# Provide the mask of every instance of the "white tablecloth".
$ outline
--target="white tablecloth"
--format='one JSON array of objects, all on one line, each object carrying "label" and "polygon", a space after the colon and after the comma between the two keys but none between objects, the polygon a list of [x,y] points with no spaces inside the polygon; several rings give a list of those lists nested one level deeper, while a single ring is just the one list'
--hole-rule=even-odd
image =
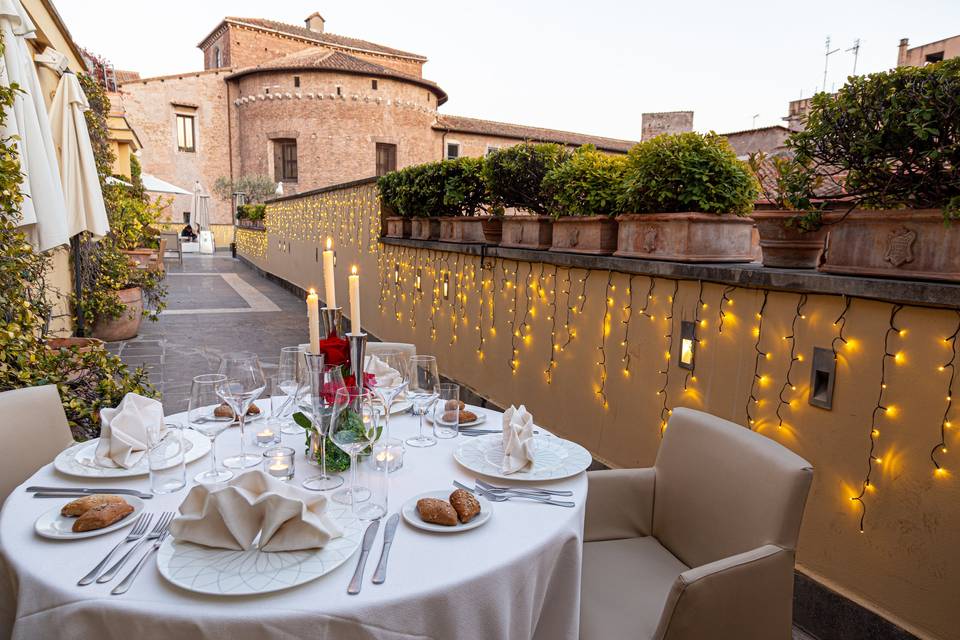
[{"label": "white tablecloth", "polygon": [[[382,547],[382,525],[368,562],[361,594],[348,596],[345,589],[356,566],[355,556],[338,569],[306,585],[262,596],[216,597],[188,593],[168,583],[151,562],[124,596],[108,594],[116,582],[79,587],[75,584],[121,537],[120,532],[83,540],[59,542],[37,537],[32,528],[37,517],[59,503],[56,499],[35,499],[20,487],[6,500],[0,519],[0,633],[22,639],[53,638],[147,640],[152,638],[250,640],[297,638],[482,640],[511,639],[559,640],[578,637],[580,573],[586,478],[584,474],[550,485],[573,490],[577,508],[568,509],[519,500],[494,504],[494,517],[480,528],[457,534],[433,534],[408,526],[402,519],[394,542],[386,584],[374,585],[369,581]],[[424,491],[451,489],[454,478],[469,484],[475,477],[452,458],[464,436],[424,449],[407,448],[404,468],[391,475],[390,512],[396,512],[405,500]],[[63,476],[48,464],[23,485],[125,486],[149,491],[148,478],[101,480]],[[417,430],[413,416],[394,416],[390,426],[394,437],[406,438]],[[151,511],[175,510],[187,492],[147,500]],[[218,459],[238,450],[238,434],[234,428],[218,438]],[[298,452],[296,481],[316,473]],[[210,463],[206,457],[187,466],[188,481]],[[303,451],[303,436],[283,436],[285,444]],[[499,413],[487,412],[487,426],[499,427]]]}]

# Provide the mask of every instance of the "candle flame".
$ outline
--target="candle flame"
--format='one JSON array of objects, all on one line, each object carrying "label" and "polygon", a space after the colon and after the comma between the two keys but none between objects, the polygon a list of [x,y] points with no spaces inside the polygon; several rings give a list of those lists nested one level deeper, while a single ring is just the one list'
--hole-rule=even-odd
[{"label": "candle flame", "polygon": [[331,250],[332,248],[332,237],[328,236],[326,240],[326,250]]},{"label": "candle flame", "polygon": [[351,269],[351,274],[356,275],[357,273],[357,266],[355,265],[353,265]]},{"label": "candle flame", "polygon": [[316,291],[314,288],[310,288],[308,293],[310,294],[308,295],[316,295]]}]

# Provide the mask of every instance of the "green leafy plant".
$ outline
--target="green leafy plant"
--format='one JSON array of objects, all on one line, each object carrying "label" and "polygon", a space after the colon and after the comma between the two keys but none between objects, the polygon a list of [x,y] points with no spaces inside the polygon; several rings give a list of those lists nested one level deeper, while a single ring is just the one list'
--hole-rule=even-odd
[{"label": "green leafy plant", "polygon": [[217,178],[213,186],[214,193],[223,200],[230,200],[234,193],[243,193],[248,203],[262,203],[276,194],[277,183],[268,176],[259,174],[241,176],[235,180],[225,176]]},{"label": "green leafy plant", "polygon": [[[326,441],[326,466],[328,471],[343,472],[350,468],[350,456],[334,444],[332,440],[328,437]],[[310,445],[311,435],[314,431],[314,427],[310,418],[302,412],[297,412],[292,415],[295,423],[305,430],[305,453],[308,458],[312,455],[316,455],[316,461],[320,462],[320,452],[312,453]],[[349,429],[359,434],[363,434],[363,427],[359,416],[352,409],[346,408],[344,417],[350,424]],[[360,455],[369,455],[372,447],[367,447]],[[375,439],[379,439],[382,432],[382,427],[378,427]]]},{"label": "green leafy plant", "polygon": [[245,204],[239,206],[237,209],[237,218],[241,220],[258,221],[264,220],[266,215],[266,204]]},{"label": "green leafy plant", "polygon": [[552,201],[542,188],[543,180],[548,173],[562,164],[569,156],[569,152],[561,145],[545,143],[525,143],[493,151],[484,159],[483,174],[492,205],[504,207],[514,207],[542,215],[550,213]]},{"label": "green leafy plant", "polygon": [[[947,219],[960,217],[960,59],[952,59],[921,67],[901,67],[888,71],[850,78],[835,95],[819,93],[812,98],[805,130],[791,134],[786,144],[812,180],[818,178],[836,186],[831,192],[820,196],[822,202],[839,201],[852,207],[897,208],[941,208]],[[800,201],[807,186],[800,183],[791,197]]]},{"label": "green leafy plant", "polygon": [[482,173],[483,161],[475,158],[462,158],[414,165],[378,178],[378,187],[382,201],[396,213],[404,217],[428,217],[474,215],[486,209],[486,191]]},{"label": "green leafy plant", "polygon": [[591,144],[578,149],[564,162],[547,173],[543,180],[542,187],[545,194],[549,197],[550,207],[554,216],[586,216],[595,215],[614,216],[622,212],[622,206],[626,163],[624,156],[614,156],[597,151]]},{"label": "green leafy plant", "polygon": [[745,162],[739,161],[724,137],[713,134],[688,133],[662,135],[637,145],[631,149],[627,157],[623,210],[636,213],[669,212],[695,212],[743,215],[751,211],[758,193],[758,183]]},{"label": "green leafy plant", "polygon": [[791,155],[779,155],[771,156],[762,152],[749,154],[748,163],[757,180],[763,200],[769,205],[784,211],[796,212],[785,220],[784,226],[806,232],[819,230],[823,225],[823,213],[827,205],[817,196],[823,182],[821,177],[809,171],[809,167],[799,162]]}]

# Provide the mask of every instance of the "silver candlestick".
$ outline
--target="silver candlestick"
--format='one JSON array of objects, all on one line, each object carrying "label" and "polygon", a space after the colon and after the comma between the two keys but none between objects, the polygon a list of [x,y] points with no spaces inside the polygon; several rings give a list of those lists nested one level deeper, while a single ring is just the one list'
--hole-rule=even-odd
[{"label": "silver candlestick", "polygon": [[[365,353],[365,349],[368,337],[366,333],[357,334],[349,333],[346,336],[349,343],[349,350],[351,370],[355,378],[355,383],[358,388],[363,388],[363,376]],[[360,398],[358,393],[358,397],[354,401],[354,408],[359,414],[360,408]]]},{"label": "silver candlestick", "polygon": [[332,333],[339,337],[342,335],[341,327],[342,325],[342,307],[336,307],[334,308],[324,307],[319,309],[320,315],[320,319],[321,339],[325,339]]}]

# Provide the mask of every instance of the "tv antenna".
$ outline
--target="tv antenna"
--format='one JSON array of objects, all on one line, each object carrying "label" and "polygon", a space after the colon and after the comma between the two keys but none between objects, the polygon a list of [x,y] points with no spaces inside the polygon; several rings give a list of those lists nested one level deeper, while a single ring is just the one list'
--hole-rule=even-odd
[{"label": "tv antenna", "polygon": [[755,129],[756,127],[756,123],[757,119],[760,115],[759,112],[758,114],[754,114],[752,117],[752,128]]},{"label": "tv antenna", "polygon": [[853,52],[854,56],[853,66],[853,70],[852,75],[856,75],[856,70],[859,52],[861,42],[859,38],[854,40],[853,46],[844,52]]},{"label": "tv antenna", "polygon": [[825,63],[824,70],[822,87],[822,91],[826,91],[826,86],[828,70],[829,56],[840,51],[839,48],[831,50],[830,48],[831,44],[831,39],[829,35],[827,35],[825,43]]}]

